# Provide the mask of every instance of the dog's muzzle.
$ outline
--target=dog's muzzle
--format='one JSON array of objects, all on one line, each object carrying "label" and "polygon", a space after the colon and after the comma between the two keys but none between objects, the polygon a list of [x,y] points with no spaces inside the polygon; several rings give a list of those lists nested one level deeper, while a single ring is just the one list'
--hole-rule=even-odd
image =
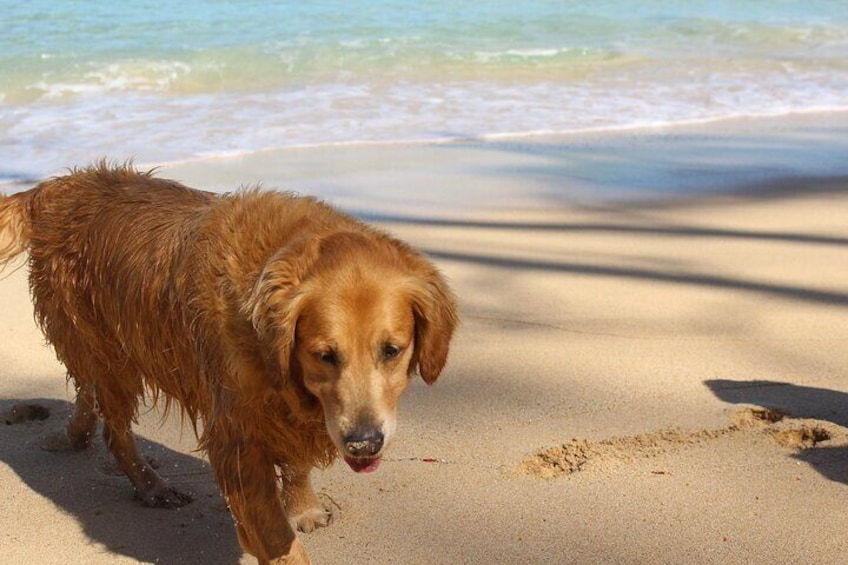
[{"label": "dog's muzzle", "polygon": [[381,450],[384,443],[384,435],[378,430],[372,429],[364,431],[356,431],[343,437],[343,443],[346,456],[355,457],[375,457]]},{"label": "dog's muzzle", "polygon": [[355,472],[374,472],[378,467],[381,460],[379,456],[384,444],[384,437],[383,433],[375,429],[358,430],[346,435],[343,437],[344,459]]}]

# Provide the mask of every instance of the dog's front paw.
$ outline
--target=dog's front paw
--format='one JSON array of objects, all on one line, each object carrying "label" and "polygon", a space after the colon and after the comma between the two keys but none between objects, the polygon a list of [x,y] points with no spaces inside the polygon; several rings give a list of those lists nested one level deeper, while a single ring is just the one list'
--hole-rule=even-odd
[{"label": "dog's front paw", "polygon": [[276,558],[268,562],[259,561],[260,565],[265,565],[265,563],[269,563],[269,565],[311,565],[311,562],[303,546],[298,540],[294,540],[288,555]]},{"label": "dog's front paw", "polygon": [[320,506],[316,506],[307,509],[292,517],[291,519],[293,527],[302,532],[309,533],[320,527],[328,526],[332,520],[332,513],[328,510]]}]

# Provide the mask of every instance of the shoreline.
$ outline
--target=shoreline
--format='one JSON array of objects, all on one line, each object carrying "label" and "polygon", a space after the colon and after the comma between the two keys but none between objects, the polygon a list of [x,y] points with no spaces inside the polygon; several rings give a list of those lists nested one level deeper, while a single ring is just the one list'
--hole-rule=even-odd
[{"label": "shoreline", "polygon": [[[687,134],[738,134],[743,131],[766,133],[778,131],[787,136],[786,128],[798,131],[811,126],[824,131],[848,126],[848,108],[829,108],[794,111],[777,114],[723,116],[714,118],[693,119],[671,123],[649,123],[576,129],[567,131],[538,131],[499,133],[468,137],[455,136],[415,139],[334,141],[276,146],[250,150],[222,152],[164,161],[137,161],[136,165],[141,169],[154,169],[165,170],[209,164],[215,166],[234,161],[260,159],[263,155],[281,157],[311,152],[324,153],[332,151],[378,151],[382,149],[412,150],[416,148],[523,144],[542,145],[557,145],[604,141],[610,138],[634,139]],[[21,178],[0,178],[0,193],[8,193],[26,189],[42,180],[25,176]],[[83,166],[104,158],[115,162],[136,161],[133,156],[107,156],[95,156],[88,163],[69,163],[65,167]],[[54,174],[64,174],[64,168]],[[848,173],[848,163],[843,168]]]},{"label": "shoreline", "polygon": [[642,203],[648,205],[732,196],[736,193],[761,192],[775,186],[812,182],[825,185],[848,175],[848,138],[842,134],[848,126],[848,112],[760,119],[743,119],[684,126],[521,139],[435,143],[312,147],[308,149],[286,149],[162,166],[159,174],[219,193],[253,185],[313,195],[363,217],[390,215],[456,217],[498,214],[519,209],[538,212],[553,208]]},{"label": "shoreline", "polygon": [[660,132],[671,133],[702,128],[709,130],[733,129],[743,125],[764,126],[785,121],[789,123],[805,122],[818,125],[829,118],[835,118],[835,124],[848,124],[848,107],[838,107],[789,111],[784,113],[732,115],[709,118],[698,118],[673,122],[643,123],[582,128],[561,131],[541,130],[485,134],[477,136],[459,136],[378,140],[360,140],[332,141],[275,146],[241,151],[224,152],[167,161],[156,161],[141,163],[139,167],[160,168],[176,167],[200,162],[246,158],[260,154],[326,150],[335,148],[348,149],[361,149],[393,147],[404,147],[521,142],[527,141],[541,144],[558,143],[575,138],[593,138],[603,136],[636,136]]}]

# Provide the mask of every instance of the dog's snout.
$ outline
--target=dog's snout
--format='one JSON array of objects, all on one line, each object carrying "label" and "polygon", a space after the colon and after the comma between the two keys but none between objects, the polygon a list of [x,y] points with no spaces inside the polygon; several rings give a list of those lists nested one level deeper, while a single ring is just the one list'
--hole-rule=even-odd
[{"label": "dog's snout", "polygon": [[343,441],[346,454],[353,457],[372,457],[378,454],[382,449],[384,442],[384,436],[381,431],[374,429],[369,430],[355,431],[344,436]]}]

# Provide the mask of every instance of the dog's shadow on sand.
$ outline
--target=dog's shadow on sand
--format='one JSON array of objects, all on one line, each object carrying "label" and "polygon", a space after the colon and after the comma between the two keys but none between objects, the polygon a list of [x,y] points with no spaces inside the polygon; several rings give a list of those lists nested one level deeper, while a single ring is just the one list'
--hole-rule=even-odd
[{"label": "dog's shadow on sand", "polygon": [[[848,393],[829,389],[801,386],[783,382],[756,380],[750,381],[708,380],[704,383],[720,400],[736,404],[750,404],[783,411],[794,418],[810,419],[826,421],[848,429]],[[841,445],[835,446],[829,445],[825,444],[798,451],[793,457],[808,464],[825,477],[833,481],[848,484],[848,446]]]},{"label": "dog's shadow on sand", "polygon": [[139,561],[180,564],[237,563],[242,555],[228,511],[214,483],[208,462],[174,451],[162,445],[139,438],[140,449],[171,485],[194,496],[194,502],[175,510],[147,508],[136,501],[129,481],[120,473],[99,436],[92,446],[79,452],[68,449],[49,451],[42,448],[45,439],[62,430],[73,407],[69,402],[48,399],[0,400],[0,460],[10,468],[32,489],[78,521],[87,536],[110,551]]}]

